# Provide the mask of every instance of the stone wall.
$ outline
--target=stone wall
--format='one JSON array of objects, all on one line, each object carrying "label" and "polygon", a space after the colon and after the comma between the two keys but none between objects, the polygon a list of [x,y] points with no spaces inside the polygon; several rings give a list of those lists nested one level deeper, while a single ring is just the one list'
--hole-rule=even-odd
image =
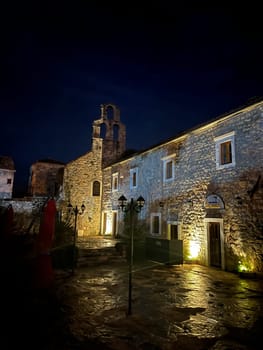
[{"label": "stone wall", "polygon": [[[63,218],[68,221],[69,214],[67,211],[67,205],[70,203],[75,209],[76,205],[80,209],[81,205],[84,204],[86,209],[83,215],[78,215],[78,224],[77,228],[78,232],[78,236],[93,235],[97,235],[100,233],[101,205],[102,178],[101,163],[101,158],[97,152],[88,152],[86,154],[71,162],[66,166],[64,174],[63,199]],[[100,185],[100,196],[93,196],[93,185],[94,181],[98,181]],[[71,218],[72,222],[73,218]]]},{"label": "stone wall", "polygon": [[33,164],[30,169],[30,173],[28,193],[33,196],[57,196],[62,185],[63,181],[63,177],[64,165],[63,163],[50,160],[40,160]]},{"label": "stone wall", "polygon": [[[168,222],[172,221],[179,225],[181,239],[183,239],[185,261],[189,261],[189,252],[193,241],[199,248],[198,256],[195,261],[204,264],[209,265],[210,250],[209,246],[208,227],[209,222],[218,222],[222,227],[222,257],[221,267],[230,270],[238,269],[238,264],[246,264],[249,269],[263,272],[262,256],[263,257],[262,233],[263,221],[263,203],[262,170],[263,158],[262,125],[263,107],[261,103],[220,119],[187,133],[182,136],[105,169],[104,174],[104,182],[108,184],[112,174],[118,172],[119,176],[119,190],[115,192],[110,191],[109,185],[105,186],[103,202],[103,210],[108,212],[111,205],[113,211],[117,209],[117,199],[122,193],[129,199],[136,199],[141,195],[145,198],[146,204],[140,215],[146,222],[150,234],[150,221],[151,213],[160,213],[162,222],[161,237],[167,238]],[[234,132],[236,164],[232,167],[217,169],[216,164],[216,156],[215,137]],[[174,158],[174,181],[163,182],[163,162],[168,156]],[[211,210],[205,205],[206,199],[211,194],[215,194],[223,200],[224,207]],[[129,170],[134,167],[138,168],[138,187],[130,190]],[[122,215],[118,212],[121,230]]]},{"label": "stone wall", "polygon": [[19,232],[17,233],[26,234],[38,234],[39,230],[40,220],[43,208],[46,202],[47,198],[43,197],[28,197],[23,198],[6,200],[0,200],[0,207],[6,208],[11,204],[14,212],[14,219],[15,227]]}]

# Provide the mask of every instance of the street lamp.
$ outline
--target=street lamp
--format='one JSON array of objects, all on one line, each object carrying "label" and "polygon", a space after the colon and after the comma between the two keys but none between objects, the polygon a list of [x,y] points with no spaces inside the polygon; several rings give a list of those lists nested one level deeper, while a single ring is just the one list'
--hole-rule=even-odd
[{"label": "street lamp", "polygon": [[124,212],[129,212],[130,214],[130,223],[131,227],[130,238],[130,251],[129,272],[129,284],[128,305],[128,315],[131,315],[132,293],[132,270],[133,266],[134,244],[134,213],[139,213],[144,205],[145,201],[143,197],[141,195],[135,202],[132,197],[130,202],[129,204],[124,194],[118,200],[119,208]]},{"label": "street lamp", "polygon": [[74,213],[74,224],[73,243],[73,256],[72,269],[72,273],[74,273],[75,262],[76,254],[76,248],[77,230],[77,221],[78,215],[82,215],[84,213],[85,209],[85,205],[83,203],[79,209],[77,205],[74,208],[69,202],[67,209],[68,207],[68,212],[73,215]]}]

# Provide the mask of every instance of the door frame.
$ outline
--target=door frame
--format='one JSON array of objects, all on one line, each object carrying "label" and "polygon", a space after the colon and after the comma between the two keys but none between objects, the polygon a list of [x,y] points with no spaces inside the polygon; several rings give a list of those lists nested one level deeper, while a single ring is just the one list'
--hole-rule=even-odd
[{"label": "door frame", "polygon": [[206,264],[207,266],[211,266],[210,263],[210,240],[209,227],[209,223],[219,223],[220,229],[220,240],[221,260],[221,269],[225,270],[225,260],[224,241],[224,236],[223,223],[223,219],[221,218],[206,218],[204,219],[205,225],[205,229],[206,235],[205,233],[206,243]]},{"label": "door frame", "polygon": [[113,238],[117,238],[116,237],[118,234],[118,212],[117,210],[113,210],[112,213],[112,234]]},{"label": "door frame", "polygon": [[[116,237],[118,234],[118,211],[116,210],[110,211],[104,210],[106,211],[102,211],[101,226],[101,234],[106,237],[111,236]],[[114,231],[115,229],[115,233]]]}]

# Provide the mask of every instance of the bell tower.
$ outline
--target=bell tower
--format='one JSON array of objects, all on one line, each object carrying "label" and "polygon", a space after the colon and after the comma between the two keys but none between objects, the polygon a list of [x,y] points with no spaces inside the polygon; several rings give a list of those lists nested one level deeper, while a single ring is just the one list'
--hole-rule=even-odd
[{"label": "bell tower", "polygon": [[100,119],[94,121],[93,124],[92,147],[92,151],[97,153],[100,152],[102,161],[102,167],[106,166],[118,159],[124,153],[126,149],[126,129],[124,125],[120,121],[120,111],[115,105],[111,104],[101,104],[101,114]]}]

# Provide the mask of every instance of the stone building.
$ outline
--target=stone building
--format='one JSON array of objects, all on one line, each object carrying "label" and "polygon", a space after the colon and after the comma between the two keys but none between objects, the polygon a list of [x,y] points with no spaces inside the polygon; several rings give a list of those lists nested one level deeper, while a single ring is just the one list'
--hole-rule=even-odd
[{"label": "stone building", "polygon": [[262,128],[263,124],[263,102],[261,101],[235,111],[192,129],[160,144],[104,167],[103,172],[103,184],[101,216],[101,235],[114,235],[122,231],[123,214],[118,208],[118,199],[123,193],[128,200],[135,200],[141,195],[145,200],[145,205],[138,217],[146,223],[148,237],[156,239],[155,243],[161,245],[163,240],[181,240],[183,244],[183,257],[185,262],[195,262],[228,270],[246,269],[250,271],[263,271],[263,183],[262,178],[263,156]]},{"label": "stone building", "polygon": [[14,164],[10,157],[2,157],[2,163],[5,170],[1,173],[0,169],[0,186],[2,187],[0,199],[0,208],[3,212],[8,206],[12,206],[14,212],[15,230],[18,230],[22,234],[23,233],[37,234],[39,229],[40,220],[45,203],[50,196],[58,197],[62,188],[63,180],[64,163],[50,159],[46,159],[40,160],[31,165],[30,170],[30,175],[28,185],[28,195],[21,198],[13,198],[12,194],[14,171]]},{"label": "stone building", "polygon": [[8,199],[12,198],[14,181],[15,168],[13,159],[11,157],[7,156],[0,156],[0,199]]},{"label": "stone building", "polygon": [[55,160],[49,159],[43,159],[37,161],[31,165],[30,170],[30,175],[28,185],[28,194],[34,197],[38,196],[43,197],[54,196],[58,196],[63,182],[64,163]]},{"label": "stone building", "polygon": [[63,194],[60,201],[64,219],[68,221],[68,214],[66,206],[70,203],[75,208],[79,208],[84,204],[86,209],[84,213],[78,217],[78,236],[99,235],[101,232],[101,203],[103,188],[103,168],[118,159],[124,154],[126,146],[126,131],[125,126],[121,123],[119,110],[115,105],[109,104],[102,104],[100,118],[93,122],[92,145],[92,150],[66,165],[64,173]]},{"label": "stone building", "polygon": [[246,106],[171,138],[165,142],[128,156],[125,147],[126,137],[124,125],[120,121],[120,115],[117,107],[110,104],[101,106],[101,117],[93,122],[92,150],[65,166],[62,202],[64,219],[67,214],[66,203],[79,207],[84,204],[86,209],[83,215],[78,216],[78,236],[101,235],[109,238],[122,234],[124,214],[119,210],[118,199],[123,194],[129,201],[143,195],[145,205],[139,214],[139,218],[145,224],[147,236],[159,245],[166,241],[182,241],[184,262],[194,262],[229,270],[246,269],[250,271],[263,272],[263,214],[263,186],[262,177],[263,155],[262,129],[263,111],[263,100]]},{"label": "stone building", "polygon": [[[31,200],[55,194],[59,210],[64,220],[74,219],[67,210],[69,202],[75,209],[85,205],[85,212],[77,218],[77,233],[79,237],[99,235],[106,238],[122,235],[124,228],[124,215],[119,208],[118,200],[123,194],[130,203],[141,196],[145,199],[145,205],[137,216],[145,229],[146,243],[159,247],[168,242],[172,243],[181,242],[183,261],[218,267],[230,271],[245,269],[256,272],[263,272],[263,182],[262,178],[263,156],[262,130],[263,126],[263,100],[240,108],[171,138],[145,150],[128,154],[126,147],[126,130],[120,119],[119,109],[111,104],[101,105],[101,116],[93,122],[92,150],[67,164],[42,160],[32,165],[31,169],[30,186]],[[14,168],[1,167],[2,177],[14,175]],[[22,203],[11,202],[15,209],[21,211]],[[8,193],[7,189],[1,190],[1,194]],[[40,210],[37,203],[35,211]],[[3,198],[2,203],[8,205]]]}]

